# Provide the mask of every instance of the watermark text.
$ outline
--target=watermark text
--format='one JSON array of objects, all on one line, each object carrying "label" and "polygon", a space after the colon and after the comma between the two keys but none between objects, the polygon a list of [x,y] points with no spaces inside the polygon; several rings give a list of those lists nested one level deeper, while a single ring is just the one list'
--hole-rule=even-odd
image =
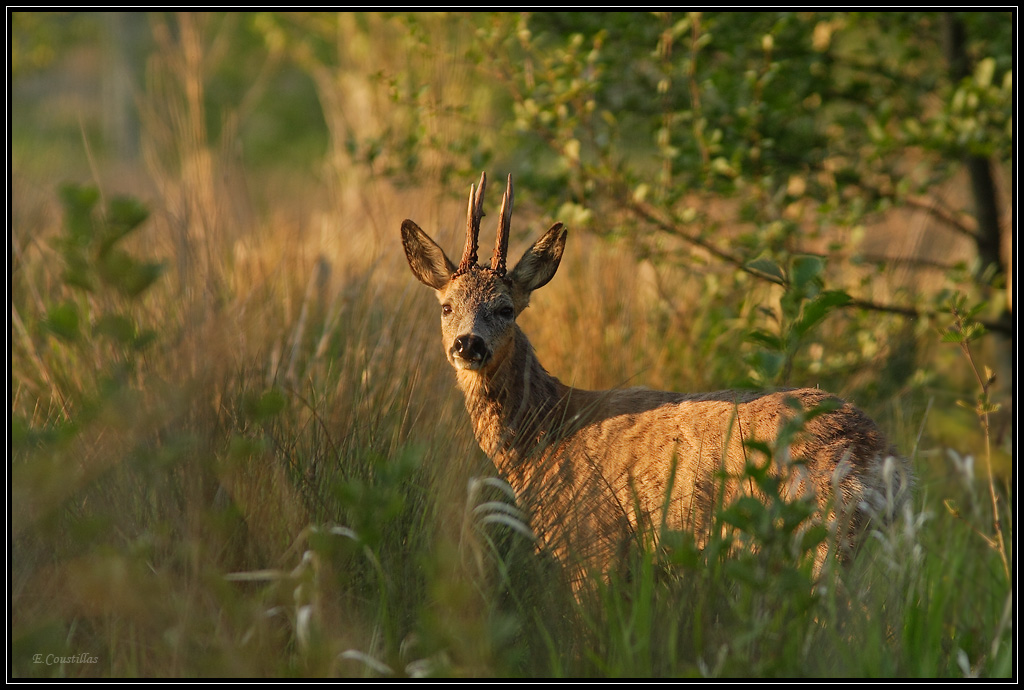
[{"label": "watermark text", "polygon": [[35,664],[44,664],[48,666],[64,664],[94,664],[99,662],[99,658],[90,654],[86,653],[70,655],[61,655],[37,653],[32,655],[32,662]]}]

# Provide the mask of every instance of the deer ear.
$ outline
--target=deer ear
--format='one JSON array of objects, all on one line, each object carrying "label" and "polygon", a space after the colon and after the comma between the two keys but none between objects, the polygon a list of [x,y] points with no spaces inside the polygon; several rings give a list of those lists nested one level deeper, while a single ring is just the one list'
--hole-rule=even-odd
[{"label": "deer ear", "polygon": [[403,245],[408,262],[412,271],[416,278],[426,285],[435,289],[440,290],[448,284],[456,270],[455,266],[438,245],[416,224],[410,220],[404,220],[401,228]]},{"label": "deer ear", "polygon": [[510,280],[518,289],[528,293],[545,285],[553,278],[560,262],[566,243],[567,231],[563,229],[562,223],[556,223],[527,251],[517,264],[509,276]]}]

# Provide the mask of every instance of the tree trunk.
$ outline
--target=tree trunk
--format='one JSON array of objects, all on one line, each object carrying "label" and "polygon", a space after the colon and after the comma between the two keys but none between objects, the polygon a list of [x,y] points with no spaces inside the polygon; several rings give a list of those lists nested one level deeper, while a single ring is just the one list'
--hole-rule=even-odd
[{"label": "tree trunk", "polygon": [[[999,203],[998,194],[989,157],[968,154],[964,161],[970,181],[977,227],[975,240],[980,261],[978,276],[983,277],[994,265],[997,275],[1006,275],[1006,268],[1001,259],[1000,242]],[[966,28],[961,18],[956,13],[948,12],[944,14],[946,46],[952,82],[957,83],[971,75],[972,67],[966,51]]]}]

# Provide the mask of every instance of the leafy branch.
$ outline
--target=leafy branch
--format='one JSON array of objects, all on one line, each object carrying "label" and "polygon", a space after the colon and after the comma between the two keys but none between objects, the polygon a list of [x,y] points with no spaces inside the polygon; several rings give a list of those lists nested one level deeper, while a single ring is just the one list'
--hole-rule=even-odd
[{"label": "leafy branch", "polygon": [[985,333],[985,327],[974,318],[984,305],[980,304],[969,309],[965,307],[966,299],[963,295],[955,295],[949,305],[954,321],[943,334],[942,340],[959,346],[978,382],[981,391],[973,405],[961,400],[960,405],[975,412],[982,426],[985,444],[985,454],[990,501],[992,505],[994,538],[984,537],[989,546],[998,550],[1007,579],[1011,577],[1000,515],[998,496],[995,489],[991,455],[990,424],[990,415],[999,409],[1000,405],[991,401],[990,390],[996,381],[995,373],[987,366],[979,367],[969,344]]},{"label": "leafy branch", "polygon": [[[785,278],[777,272],[766,270],[762,264],[721,248],[709,240],[683,229],[687,224],[684,219],[675,217],[671,219],[667,218],[650,205],[634,198],[628,202],[628,208],[639,218],[661,231],[683,240],[706,251],[716,258],[731,266],[760,280],[783,287],[787,285]],[[894,314],[916,319],[934,319],[941,315],[939,311],[911,306],[882,303],[867,299],[850,296],[849,301],[835,306]],[[1010,337],[1014,333],[1013,324],[1007,320],[975,319],[973,322],[987,331],[997,332]]]}]

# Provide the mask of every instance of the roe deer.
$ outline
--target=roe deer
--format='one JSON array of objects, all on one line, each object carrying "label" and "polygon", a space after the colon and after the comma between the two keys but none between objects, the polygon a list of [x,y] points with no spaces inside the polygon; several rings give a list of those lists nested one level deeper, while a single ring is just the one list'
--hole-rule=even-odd
[{"label": "roe deer", "polygon": [[[410,219],[402,223],[402,242],[413,275],[435,291],[440,302],[443,348],[455,372],[480,446],[517,493],[541,545],[562,561],[570,559],[578,576],[584,567],[603,567],[627,545],[641,524],[691,530],[699,542],[713,524],[715,508],[745,488],[721,479],[723,469],[732,479],[742,474],[748,454],[745,441],[775,442],[782,422],[825,403],[828,410],[810,417],[788,449],[777,449],[775,465],[789,464],[787,491],[813,492],[823,518],[830,519],[841,559],[850,553],[869,516],[885,512],[890,518],[905,499],[913,478],[907,461],[899,457],[870,418],[855,407],[817,389],[753,392],[730,390],[696,395],[632,388],[593,391],[571,388],[547,373],[515,319],[528,305],[531,293],[551,281],[558,266],[568,237],[560,222],[552,226],[509,272],[506,263],[513,198],[511,175],[502,202],[496,245],[489,268],[476,263],[485,178],[482,174],[478,187],[470,189],[466,245],[458,266]],[[822,543],[815,560],[819,568],[830,547]]]}]

